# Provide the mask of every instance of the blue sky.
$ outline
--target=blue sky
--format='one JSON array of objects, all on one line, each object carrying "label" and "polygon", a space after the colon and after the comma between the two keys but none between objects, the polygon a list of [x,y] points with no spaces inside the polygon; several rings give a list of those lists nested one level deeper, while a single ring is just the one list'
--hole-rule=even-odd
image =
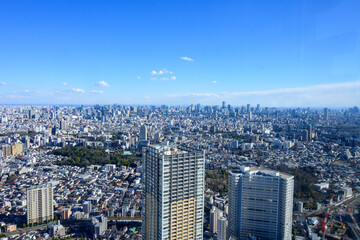
[{"label": "blue sky", "polygon": [[5,0],[0,2],[0,104],[113,104],[171,104],[178,105],[195,103],[208,104],[220,104],[223,100],[235,106],[260,103],[265,106],[287,106],[336,107],[360,105],[360,2],[356,0],[339,1],[325,0],[260,1],[256,0],[232,1],[161,1],[93,1],[89,0],[65,1],[25,1]]}]

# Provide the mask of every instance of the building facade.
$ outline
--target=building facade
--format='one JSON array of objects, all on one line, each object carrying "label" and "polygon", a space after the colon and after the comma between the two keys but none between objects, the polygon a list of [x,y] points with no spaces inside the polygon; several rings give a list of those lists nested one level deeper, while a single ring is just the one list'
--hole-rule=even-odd
[{"label": "building facade", "polygon": [[235,239],[239,239],[249,236],[253,236],[260,239],[283,240],[291,240],[292,222],[293,192],[294,192],[294,177],[290,175],[267,169],[261,168],[257,168],[241,167],[240,171],[231,171],[229,177],[229,235]]},{"label": "building facade", "polygon": [[30,187],[32,188],[27,189],[27,224],[43,223],[54,219],[53,196],[53,188],[49,186],[39,185],[41,186]]},{"label": "building facade", "polygon": [[140,132],[139,136],[140,140],[147,140],[148,138],[148,133],[147,126],[145,125],[141,125],[140,128]]},{"label": "building facade", "polygon": [[191,149],[179,147],[179,148],[167,146],[153,145],[143,149],[143,187],[142,230],[143,240],[160,240],[195,239],[199,240],[203,239],[204,186],[205,162],[205,153],[200,151],[195,151]]},{"label": "building facade", "polygon": [[223,212],[214,206],[213,206],[210,212],[210,232],[215,233],[217,233],[218,227],[218,219],[223,216]]},{"label": "building facade", "polygon": [[218,219],[217,228],[217,240],[228,240],[227,236],[228,222],[227,218],[223,216]]}]

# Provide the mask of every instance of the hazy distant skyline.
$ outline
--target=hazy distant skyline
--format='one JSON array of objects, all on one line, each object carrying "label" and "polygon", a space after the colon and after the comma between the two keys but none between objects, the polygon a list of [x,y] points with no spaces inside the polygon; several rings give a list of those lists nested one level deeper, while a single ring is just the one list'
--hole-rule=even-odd
[{"label": "hazy distant skyline", "polygon": [[223,101],[236,106],[248,104],[273,107],[344,107],[360,105],[360,2],[353,0],[314,1],[306,0],[282,1],[109,1],[6,1],[0,2],[0,104],[158,104],[181,105],[190,104],[219,105]]}]

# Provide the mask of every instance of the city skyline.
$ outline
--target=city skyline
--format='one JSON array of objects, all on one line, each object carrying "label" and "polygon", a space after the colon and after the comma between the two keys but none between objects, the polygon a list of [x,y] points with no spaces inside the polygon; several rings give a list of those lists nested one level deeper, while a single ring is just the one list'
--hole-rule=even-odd
[{"label": "city skyline", "polygon": [[184,2],[180,3],[161,1],[154,3],[143,2],[121,3],[113,1],[102,3],[80,1],[70,4],[55,1],[30,3],[18,1],[6,1],[2,3],[0,18],[3,23],[0,27],[1,32],[6,33],[0,40],[0,104],[157,104],[184,105],[194,103],[209,105],[219,104],[223,100],[232,105],[259,104],[270,107],[350,107],[360,104],[359,57],[359,37],[360,21],[357,13],[360,9],[360,5],[355,1],[324,1],[313,3],[301,0],[280,4],[257,2]]}]

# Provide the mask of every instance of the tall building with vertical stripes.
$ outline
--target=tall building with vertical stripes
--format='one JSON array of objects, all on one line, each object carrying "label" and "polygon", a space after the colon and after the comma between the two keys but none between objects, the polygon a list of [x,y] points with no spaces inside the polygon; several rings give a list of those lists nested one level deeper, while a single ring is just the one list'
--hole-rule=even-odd
[{"label": "tall building with vertical stripes", "polygon": [[45,185],[35,186],[27,189],[27,224],[43,223],[44,222],[50,221],[54,219],[53,194],[53,187]]},{"label": "tall building with vertical stripes", "polygon": [[143,149],[143,175],[142,179],[143,183],[142,231],[143,240],[176,240],[180,239],[185,240],[195,239],[199,240],[203,239],[203,227],[204,193],[205,153],[201,151],[180,147],[153,145]]},{"label": "tall building with vertical stripes", "polygon": [[277,240],[291,240],[292,224],[292,215],[294,184],[294,177],[280,172],[262,168],[252,167],[254,168],[245,167],[241,167],[241,169],[236,171],[231,171],[229,175],[229,210],[228,227],[229,235],[234,239],[240,239],[249,236],[253,236],[260,239]]}]

